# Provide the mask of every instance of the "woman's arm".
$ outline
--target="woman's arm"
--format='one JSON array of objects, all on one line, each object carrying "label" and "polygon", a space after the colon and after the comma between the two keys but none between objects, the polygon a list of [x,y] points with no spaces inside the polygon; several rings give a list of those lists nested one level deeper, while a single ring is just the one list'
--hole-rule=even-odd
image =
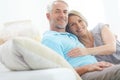
[{"label": "woman's arm", "polygon": [[101,31],[101,35],[103,42],[104,45],[92,48],[88,48],[87,50],[89,55],[89,53],[92,53],[93,55],[96,54],[94,55],[98,54],[103,55],[108,55],[113,53],[116,52],[116,39],[114,34],[112,33],[107,25],[104,25],[104,26]]},{"label": "woman's arm", "polygon": [[96,47],[90,48],[75,48],[71,50],[68,54],[70,56],[77,57],[75,56],[81,55],[85,55],[89,54],[96,55],[108,55],[113,53],[116,52],[116,39],[114,34],[112,33],[107,25],[104,25],[104,26],[101,31],[101,35],[104,45]]}]

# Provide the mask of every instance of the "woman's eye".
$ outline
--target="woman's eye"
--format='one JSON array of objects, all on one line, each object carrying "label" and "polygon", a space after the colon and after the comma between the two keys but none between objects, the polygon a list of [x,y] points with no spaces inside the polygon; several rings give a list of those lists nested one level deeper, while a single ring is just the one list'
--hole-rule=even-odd
[{"label": "woman's eye", "polygon": [[74,23],[69,25],[70,27],[74,26]]}]

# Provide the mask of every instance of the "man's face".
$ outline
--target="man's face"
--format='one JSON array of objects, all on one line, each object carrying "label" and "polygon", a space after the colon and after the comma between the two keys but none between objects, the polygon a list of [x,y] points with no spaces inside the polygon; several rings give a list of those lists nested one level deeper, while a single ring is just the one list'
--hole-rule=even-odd
[{"label": "man's face", "polygon": [[50,21],[51,26],[58,29],[65,29],[66,25],[68,21],[68,7],[65,3],[59,2],[55,2],[52,8],[52,11],[51,11],[49,19]]}]

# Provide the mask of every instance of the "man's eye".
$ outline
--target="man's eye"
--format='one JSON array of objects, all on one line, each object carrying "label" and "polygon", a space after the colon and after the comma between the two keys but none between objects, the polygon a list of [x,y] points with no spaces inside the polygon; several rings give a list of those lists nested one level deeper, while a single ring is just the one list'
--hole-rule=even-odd
[{"label": "man's eye", "polygon": [[56,11],[56,13],[60,13],[60,11]]},{"label": "man's eye", "polygon": [[83,21],[81,20],[78,21],[79,23]]},{"label": "man's eye", "polygon": [[68,14],[68,11],[64,11],[64,14]]}]

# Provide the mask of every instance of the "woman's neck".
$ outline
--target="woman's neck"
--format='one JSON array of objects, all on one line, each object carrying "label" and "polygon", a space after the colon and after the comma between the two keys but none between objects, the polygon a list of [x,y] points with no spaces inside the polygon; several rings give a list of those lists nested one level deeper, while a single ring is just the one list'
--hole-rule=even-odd
[{"label": "woman's neck", "polygon": [[83,43],[85,47],[93,47],[94,45],[94,39],[91,32],[86,32],[88,33],[83,36],[79,36],[78,39]]}]

